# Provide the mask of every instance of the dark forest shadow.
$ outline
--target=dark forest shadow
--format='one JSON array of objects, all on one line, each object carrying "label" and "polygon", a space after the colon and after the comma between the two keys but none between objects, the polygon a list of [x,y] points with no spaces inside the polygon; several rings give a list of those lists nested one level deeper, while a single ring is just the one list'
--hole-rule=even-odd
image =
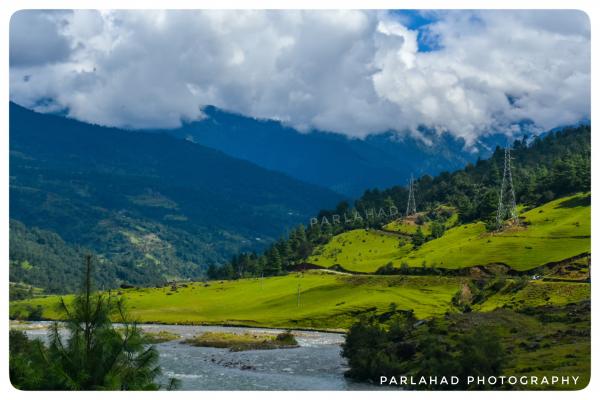
[{"label": "dark forest shadow", "polygon": [[591,205],[591,194],[588,194],[587,196],[571,198],[560,203],[557,208],[572,208],[582,206],[587,206]]}]

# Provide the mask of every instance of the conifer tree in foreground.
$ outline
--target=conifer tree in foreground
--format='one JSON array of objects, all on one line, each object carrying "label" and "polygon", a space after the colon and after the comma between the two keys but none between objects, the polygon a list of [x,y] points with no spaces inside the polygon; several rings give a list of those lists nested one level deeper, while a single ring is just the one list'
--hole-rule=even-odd
[{"label": "conifer tree in foreground", "polygon": [[[21,389],[46,390],[156,390],[161,388],[154,380],[160,373],[158,362],[158,354],[153,346],[149,346],[141,330],[128,318],[123,301],[110,294],[97,293],[93,287],[92,277],[93,273],[91,256],[86,256],[86,269],[82,289],[71,304],[67,304],[62,298],[59,304],[59,308],[63,315],[64,322],[55,322],[51,325],[49,343],[47,347],[40,342],[32,341],[33,345],[15,347],[15,360],[20,357],[11,372],[11,380],[15,386]],[[30,379],[21,375],[22,369],[19,365],[41,370]],[[171,380],[167,389],[175,388],[179,382],[175,380]],[[113,325],[110,317],[121,324],[118,328]],[[67,330],[67,334],[61,334],[61,326]]]}]

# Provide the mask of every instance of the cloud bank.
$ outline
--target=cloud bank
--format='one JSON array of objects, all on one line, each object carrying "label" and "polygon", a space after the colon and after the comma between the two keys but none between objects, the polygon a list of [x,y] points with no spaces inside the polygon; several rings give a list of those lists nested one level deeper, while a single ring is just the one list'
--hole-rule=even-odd
[{"label": "cloud bank", "polygon": [[210,105],[257,118],[277,119],[300,130],[320,129],[359,137],[383,131],[416,132],[419,126],[450,133],[472,143],[478,136],[498,132],[511,132],[524,122],[540,131],[590,118],[590,29],[588,17],[579,11],[460,11],[424,13],[427,23],[413,29],[402,12],[334,11],[20,11],[12,17],[10,29],[10,97],[14,102],[45,112],[64,110],[73,118],[104,125],[137,128],[170,128],[202,117],[202,107]]}]

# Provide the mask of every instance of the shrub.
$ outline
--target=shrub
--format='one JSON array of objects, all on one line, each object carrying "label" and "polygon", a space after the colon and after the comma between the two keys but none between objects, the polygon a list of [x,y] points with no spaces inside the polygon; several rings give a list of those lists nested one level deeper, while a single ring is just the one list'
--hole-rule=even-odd
[{"label": "shrub", "polygon": [[290,330],[287,330],[287,331],[280,333],[276,336],[276,340],[281,343],[284,344],[292,346],[298,345],[297,341],[294,336]]},{"label": "shrub", "polygon": [[27,319],[31,321],[38,321],[42,320],[43,311],[43,307],[40,305],[35,306],[37,307],[29,307],[29,311]]}]

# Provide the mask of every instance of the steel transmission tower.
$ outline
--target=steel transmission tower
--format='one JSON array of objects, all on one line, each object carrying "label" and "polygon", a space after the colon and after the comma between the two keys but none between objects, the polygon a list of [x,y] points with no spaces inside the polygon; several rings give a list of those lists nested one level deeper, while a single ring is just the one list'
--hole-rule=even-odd
[{"label": "steel transmission tower", "polygon": [[415,194],[414,181],[412,174],[409,183],[409,192],[407,205],[406,214],[407,217],[411,215],[416,214],[416,206],[414,192]]},{"label": "steel transmission tower", "polygon": [[512,177],[510,145],[505,148],[504,161],[504,169],[499,197],[496,221],[498,229],[501,228],[505,220],[510,220],[517,226],[519,222],[516,206],[515,194]]}]

